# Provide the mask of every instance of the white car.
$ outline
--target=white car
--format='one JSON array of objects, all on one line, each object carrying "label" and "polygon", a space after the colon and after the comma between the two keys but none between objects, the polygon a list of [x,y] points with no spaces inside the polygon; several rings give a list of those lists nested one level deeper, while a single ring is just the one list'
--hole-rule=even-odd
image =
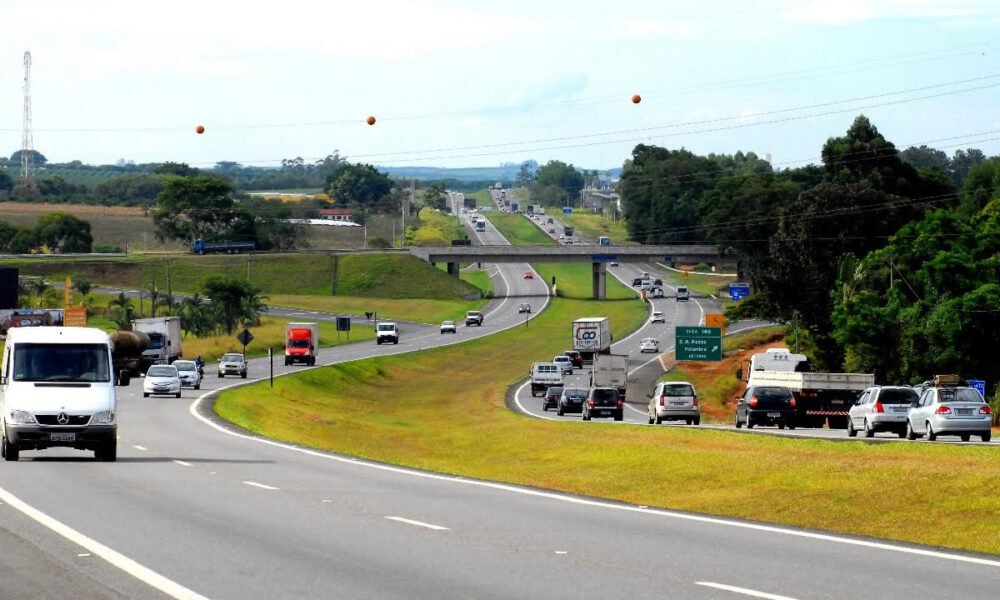
[{"label": "white car", "polygon": [[648,337],[641,340],[639,348],[641,353],[650,352],[658,353],[658,340],[655,338]]},{"label": "white car", "polygon": [[176,367],[172,365],[151,365],[147,372],[143,384],[143,396],[148,397],[151,395],[173,395],[179,399],[181,396],[181,383],[178,371]]},{"label": "white car", "polygon": [[447,333],[456,334],[457,332],[457,327],[454,321],[449,320],[447,321],[443,321],[440,327],[440,333],[443,334]]},{"label": "white car", "polygon": [[653,311],[650,320],[650,324],[661,323],[665,323],[665,317],[661,311]]},{"label": "white car", "polygon": [[940,435],[959,436],[962,441],[968,441],[972,435],[979,436],[983,442],[990,442],[991,436],[992,410],[977,389],[971,387],[942,385],[924,389],[916,405],[911,408],[907,416],[905,437],[911,440],[924,436],[930,441],[934,441]]},{"label": "white car", "polygon": [[553,358],[552,362],[559,366],[563,375],[569,374],[573,374],[573,367],[572,360],[570,357],[563,355],[558,355]]},{"label": "white car", "polygon": [[195,361],[187,360],[177,360],[172,365],[177,369],[179,378],[182,386],[190,386],[196,390],[200,389],[202,377]]}]

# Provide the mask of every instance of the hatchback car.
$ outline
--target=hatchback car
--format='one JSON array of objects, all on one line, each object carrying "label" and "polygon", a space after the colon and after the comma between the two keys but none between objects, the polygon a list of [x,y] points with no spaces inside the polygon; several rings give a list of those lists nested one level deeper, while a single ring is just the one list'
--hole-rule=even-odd
[{"label": "hatchback car", "polygon": [[919,399],[916,391],[911,387],[888,386],[874,386],[863,391],[849,411],[847,430],[848,436],[855,437],[859,431],[863,431],[865,436],[871,439],[877,431],[892,431],[900,437],[904,437],[906,432],[906,420],[912,404]]},{"label": "hatchback car", "polygon": [[529,271],[530,272],[524,272],[522,276],[523,279],[534,279],[534,275],[533,273]]},{"label": "hatchback car", "polygon": [[797,420],[796,401],[793,394],[788,388],[775,386],[749,386],[742,396],[737,397],[737,403],[735,421],[736,428],[741,428],[744,424],[749,429],[756,425],[776,425],[781,429],[788,427],[794,430]]},{"label": "hatchback car", "polygon": [[196,390],[200,389],[200,386],[202,378],[201,373],[195,361],[185,360],[177,360],[172,365],[177,369],[179,378],[182,386],[189,386]]},{"label": "hatchback car", "polygon": [[179,399],[181,396],[181,383],[177,368],[172,365],[152,365],[147,372],[143,384],[143,396],[148,397],[151,395],[173,395]]},{"label": "hatchback car", "polygon": [[556,355],[552,360],[553,363],[557,364],[560,368],[563,375],[572,374],[573,372],[573,366],[572,359],[565,355]]},{"label": "hatchback car", "polygon": [[670,420],[683,420],[688,424],[700,425],[700,408],[695,389],[692,384],[683,381],[659,382],[648,396],[650,400],[647,408],[648,424],[658,424]]},{"label": "hatchback car", "polygon": [[582,356],[580,352],[575,350],[568,350],[564,352],[564,355],[570,358],[574,368],[583,368],[583,360]]},{"label": "hatchback car", "polygon": [[939,435],[959,436],[962,441],[968,441],[973,434],[979,436],[983,442],[989,442],[991,438],[992,410],[975,388],[962,386],[925,388],[917,402],[909,411],[906,426],[906,438],[911,440],[924,436],[930,441],[935,441]]},{"label": "hatchback car", "polygon": [[649,337],[643,338],[640,342],[640,352],[644,353],[647,352],[658,352],[658,341],[656,338]]},{"label": "hatchback car", "polygon": [[660,323],[665,323],[665,319],[664,314],[660,311],[654,311],[651,316],[650,321],[651,324]]},{"label": "hatchback car", "polygon": [[543,411],[547,411],[551,408],[557,408],[559,400],[563,390],[563,386],[551,386],[546,391],[542,399],[542,407]]},{"label": "hatchback car", "polygon": [[531,305],[528,303],[520,303],[518,306],[518,313],[531,313]]},{"label": "hatchback car", "polygon": [[448,321],[443,321],[440,327],[440,333],[443,334],[447,333],[456,334],[457,332],[457,327],[455,321],[447,320]]},{"label": "hatchback car", "polygon": [[676,298],[677,301],[689,301],[690,295],[689,289],[683,286],[677,287]]},{"label": "hatchback car", "polygon": [[247,376],[247,364],[243,355],[239,353],[225,353],[220,360],[218,371],[218,377],[222,378],[227,375],[237,375],[245,379]]},{"label": "hatchback car", "polygon": [[584,402],[586,401],[589,390],[588,388],[563,387],[557,406],[557,414],[561,416],[568,412],[582,412]]},{"label": "hatchback car", "polygon": [[622,421],[624,412],[623,401],[616,388],[609,388],[595,387],[590,389],[586,400],[583,405],[582,417],[584,421],[588,421],[595,417],[612,417],[617,421]]}]

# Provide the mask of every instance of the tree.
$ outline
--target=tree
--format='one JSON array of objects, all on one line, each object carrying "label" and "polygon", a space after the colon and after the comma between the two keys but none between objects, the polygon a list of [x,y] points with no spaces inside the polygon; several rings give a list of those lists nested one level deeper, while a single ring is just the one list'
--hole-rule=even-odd
[{"label": "tree", "polygon": [[202,289],[203,294],[211,301],[212,311],[217,321],[228,334],[232,334],[238,325],[258,323],[260,312],[266,309],[260,290],[248,282],[236,278],[220,276],[213,276],[204,282]]},{"label": "tree", "polygon": [[182,326],[188,334],[201,337],[211,335],[216,329],[212,305],[199,293],[197,292],[189,296],[184,297],[179,308]]},{"label": "tree", "polygon": [[156,167],[153,171],[153,174],[160,175],[169,175],[181,177],[195,177],[201,175],[201,171],[184,163],[165,162]]},{"label": "tree", "polygon": [[583,175],[575,168],[571,164],[567,164],[557,160],[552,160],[537,170],[535,174],[535,184],[540,187],[559,187],[565,194],[565,198],[572,202],[578,197],[584,185]]},{"label": "tree", "polygon": [[518,173],[515,179],[515,185],[522,187],[526,187],[534,181],[534,175],[529,161],[525,161],[521,165]]},{"label": "tree", "polygon": [[328,176],[325,190],[339,206],[372,206],[389,196],[393,186],[392,180],[386,174],[379,172],[373,165],[363,164],[354,165],[345,163]]},{"label": "tree", "polygon": [[[30,161],[35,165],[43,165],[48,162],[47,158],[37,150],[30,150],[31,154]],[[17,166],[21,165],[22,150],[16,150],[11,156],[9,160],[10,164]]]},{"label": "tree", "polygon": [[422,198],[422,206],[434,209],[445,209],[446,205],[446,201],[444,197],[445,191],[445,187],[443,183],[437,182],[433,182],[423,191]]},{"label": "tree", "polygon": [[108,303],[108,307],[112,312],[112,319],[121,330],[127,330],[131,328],[131,322],[136,318],[136,309],[133,300],[122,291]]},{"label": "tree", "polygon": [[950,161],[946,153],[940,150],[922,145],[918,147],[912,146],[899,153],[900,159],[912,166],[916,168],[929,167],[934,166],[946,171],[949,167]]},{"label": "tree", "polygon": [[190,243],[197,239],[205,239],[226,238],[230,237],[234,216],[234,189],[231,182],[215,175],[203,175],[194,177],[166,177],[163,191],[157,195],[153,216],[157,237],[163,240],[173,239]]},{"label": "tree", "polygon": [[39,218],[35,231],[36,243],[40,246],[45,246],[57,253],[90,253],[93,240],[90,223],[76,216],[60,212],[45,214]]},{"label": "tree", "polygon": [[4,169],[0,169],[0,193],[9,193],[14,187],[14,180],[12,176]]}]

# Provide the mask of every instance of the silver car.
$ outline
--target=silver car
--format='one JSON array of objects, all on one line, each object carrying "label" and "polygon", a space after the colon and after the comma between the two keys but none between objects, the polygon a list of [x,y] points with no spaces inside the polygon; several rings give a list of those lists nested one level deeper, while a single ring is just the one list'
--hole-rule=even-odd
[{"label": "silver car", "polygon": [[179,378],[177,369],[172,365],[153,365],[148,369],[143,382],[143,396],[148,397],[151,395],[172,395],[178,398],[181,398],[181,383]]},{"label": "silver car", "polygon": [[680,381],[659,382],[652,392],[647,396],[650,400],[647,408],[648,424],[659,424],[667,420],[683,420],[688,424],[700,425],[700,408],[695,388],[691,383]]},{"label": "silver car", "polygon": [[238,375],[242,378],[247,378],[247,364],[243,355],[239,353],[225,353],[220,360],[218,371],[218,377],[222,378],[227,375]]},{"label": "silver car", "polygon": [[850,408],[847,429],[848,436],[855,437],[859,431],[863,431],[865,436],[871,439],[877,431],[888,431],[896,433],[900,438],[906,435],[906,420],[912,404],[920,398],[914,388],[894,386],[874,386],[863,391],[854,405]]},{"label": "silver car", "polygon": [[185,360],[177,360],[172,365],[177,369],[179,378],[182,386],[189,386],[196,390],[200,389],[202,377],[195,361]]},{"label": "silver car", "polygon": [[936,440],[939,435],[950,435],[959,436],[962,441],[968,441],[972,435],[978,435],[983,442],[990,442],[991,436],[992,410],[975,388],[961,386],[947,387],[927,387],[922,393],[916,405],[912,407],[908,415],[906,433],[906,438],[912,440],[925,435],[930,442]]}]

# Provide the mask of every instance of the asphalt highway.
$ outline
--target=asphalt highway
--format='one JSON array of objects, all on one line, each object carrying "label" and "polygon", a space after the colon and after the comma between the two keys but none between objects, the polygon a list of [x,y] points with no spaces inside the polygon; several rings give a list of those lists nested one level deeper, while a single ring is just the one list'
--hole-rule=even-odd
[{"label": "asphalt highway", "polygon": [[[253,436],[212,418],[206,394],[244,381],[215,377],[210,364],[202,391],[185,390],[182,398],[142,398],[140,381],[120,390],[119,462],[94,462],[90,454],[72,450],[23,451],[19,463],[0,463],[0,598],[114,598],[255,599],[302,598],[765,598],[995,598],[1000,585],[1000,559],[675,512],[399,468],[301,448]],[[318,363],[325,364],[457,342],[524,323],[514,299],[496,298],[489,303],[483,329],[459,327],[459,334],[442,336],[435,326],[404,325],[399,346],[378,346],[373,342],[321,349]],[[523,265],[492,267],[498,291],[544,304],[548,296],[541,281],[522,279]],[[693,301],[667,318],[692,321],[701,309]],[[249,381],[266,377],[266,359],[251,360]],[[276,374],[304,370],[275,361]],[[769,517],[769,506],[756,511],[761,522]]]}]

